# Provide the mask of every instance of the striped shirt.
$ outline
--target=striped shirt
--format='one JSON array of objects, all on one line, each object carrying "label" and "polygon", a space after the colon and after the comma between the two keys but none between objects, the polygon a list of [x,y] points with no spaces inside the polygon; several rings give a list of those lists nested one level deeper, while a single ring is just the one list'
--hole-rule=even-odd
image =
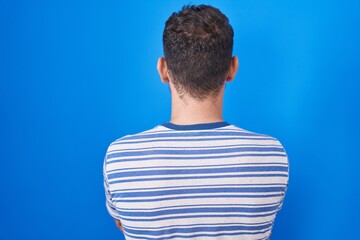
[{"label": "striped shirt", "polygon": [[104,183],[106,195],[106,207],[112,217],[121,221],[126,239],[250,239],[269,239],[276,215],[281,208],[288,183],[288,159],[282,144],[273,137],[248,131],[226,122],[207,123],[187,125],[178,125],[166,122],[149,130],[119,138],[109,145],[104,162]]}]

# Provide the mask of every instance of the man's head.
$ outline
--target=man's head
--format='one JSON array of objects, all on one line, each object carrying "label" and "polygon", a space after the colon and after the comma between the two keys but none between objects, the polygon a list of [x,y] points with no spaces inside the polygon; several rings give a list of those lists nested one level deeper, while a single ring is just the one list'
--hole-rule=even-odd
[{"label": "man's head", "polygon": [[203,100],[209,97],[216,97],[224,85],[226,80],[230,81],[234,78],[238,66],[237,57],[232,57],[233,41],[234,33],[227,17],[214,7],[204,5],[192,6],[184,6],[181,11],[173,13],[166,22],[163,37],[163,43],[165,59],[160,58],[158,64],[158,69],[161,77],[164,82],[168,82],[169,78],[181,98],[187,95],[197,100]]}]

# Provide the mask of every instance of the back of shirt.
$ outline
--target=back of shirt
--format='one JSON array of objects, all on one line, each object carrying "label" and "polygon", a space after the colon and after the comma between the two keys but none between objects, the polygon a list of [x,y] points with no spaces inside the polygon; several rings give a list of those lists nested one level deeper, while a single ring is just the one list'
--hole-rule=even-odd
[{"label": "back of shirt", "polygon": [[109,212],[114,218],[121,221],[126,239],[269,239],[276,214],[280,210],[288,184],[288,160],[284,149],[279,141],[269,136],[253,133],[226,122],[186,125],[176,125],[169,122],[137,134],[124,136],[111,143],[107,151],[104,163],[104,182],[107,200],[106,205]]}]

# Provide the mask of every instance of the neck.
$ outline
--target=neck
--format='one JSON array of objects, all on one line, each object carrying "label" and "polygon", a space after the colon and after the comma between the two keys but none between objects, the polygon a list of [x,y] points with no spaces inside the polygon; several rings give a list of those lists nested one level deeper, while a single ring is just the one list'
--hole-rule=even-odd
[{"label": "neck", "polygon": [[223,95],[223,91],[221,91],[216,98],[212,99],[206,99],[202,101],[199,101],[190,97],[182,99],[176,94],[172,94],[172,101],[171,118],[170,122],[175,124],[184,125],[204,123],[219,122],[223,121],[222,115]]}]

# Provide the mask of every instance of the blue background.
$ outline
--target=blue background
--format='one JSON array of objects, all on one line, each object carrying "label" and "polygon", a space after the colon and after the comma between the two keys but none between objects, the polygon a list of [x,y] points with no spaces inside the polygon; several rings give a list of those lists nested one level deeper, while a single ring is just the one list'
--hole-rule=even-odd
[{"label": "blue background", "polygon": [[[0,210],[0,239],[123,239],[106,210],[102,178],[102,165],[107,145],[121,136],[142,131],[170,119],[170,97],[168,87],[160,82],[156,69],[157,58],[162,55],[162,32],[166,20],[172,12],[179,10],[186,1],[26,1],[0,0],[0,94],[1,122],[0,127],[1,153],[0,177],[1,185]],[[360,239],[359,218],[360,116],[359,112],[360,50],[360,1],[274,1],[246,0],[240,1],[203,1],[219,8],[228,16],[235,32],[234,54],[239,57],[241,64],[236,80],[227,85],[224,103],[224,120],[249,130],[269,134],[279,139],[286,148],[290,163],[290,183],[283,207],[274,226],[272,239]]]}]

